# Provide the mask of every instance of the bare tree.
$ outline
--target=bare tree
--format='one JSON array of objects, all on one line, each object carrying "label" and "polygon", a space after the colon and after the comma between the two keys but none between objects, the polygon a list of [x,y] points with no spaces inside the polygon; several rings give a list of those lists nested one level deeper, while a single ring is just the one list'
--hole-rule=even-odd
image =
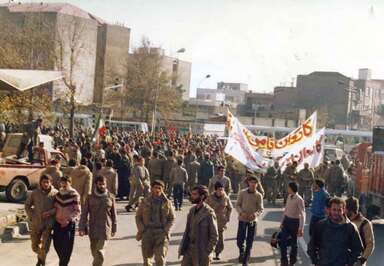
[{"label": "bare tree", "polygon": [[[127,74],[125,80],[124,95],[119,94],[124,98],[124,105],[133,113],[135,117],[146,121],[150,121],[150,114],[154,112],[159,112],[163,118],[168,118],[170,113],[178,109],[181,105],[181,90],[172,86],[172,73],[167,73],[162,66],[164,57],[159,51],[159,47],[154,49],[151,43],[147,38],[143,38],[139,47],[135,48],[127,63]],[[119,93],[114,96],[118,97]]]},{"label": "bare tree", "polygon": [[85,30],[85,24],[81,20],[81,18],[74,17],[58,28],[56,34],[56,48],[55,61],[57,70],[61,70],[64,75],[63,82],[67,90],[62,96],[69,101],[70,123],[70,136],[73,137],[74,133],[74,119],[76,108],[76,101],[75,97],[77,93],[81,88],[77,86],[74,77],[74,73],[80,69],[79,58],[81,54],[86,52],[86,48],[82,36]]}]

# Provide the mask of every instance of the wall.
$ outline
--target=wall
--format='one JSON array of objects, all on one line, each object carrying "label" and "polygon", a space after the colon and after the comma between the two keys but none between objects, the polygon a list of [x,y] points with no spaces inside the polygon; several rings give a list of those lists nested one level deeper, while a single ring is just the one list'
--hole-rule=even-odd
[{"label": "wall", "polygon": [[[75,97],[76,101],[85,104],[89,104],[93,102],[94,94],[94,83],[96,59],[97,33],[97,22],[93,20],[70,16],[58,13],[57,16],[57,30],[62,37],[63,45],[65,49],[64,54],[64,70],[65,76],[69,78],[70,65],[70,53],[71,39],[73,36],[74,32],[79,33],[80,38],[76,40],[77,48],[75,48],[76,58],[73,67],[73,80],[76,86],[76,92]],[[63,82],[55,82],[54,89],[56,91],[56,95],[60,95],[60,93],[68,91]]]}]

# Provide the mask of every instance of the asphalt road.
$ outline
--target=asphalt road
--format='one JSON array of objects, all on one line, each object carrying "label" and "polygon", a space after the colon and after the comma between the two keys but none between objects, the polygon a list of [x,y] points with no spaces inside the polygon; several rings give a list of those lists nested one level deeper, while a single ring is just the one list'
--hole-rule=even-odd
[{"label": "asphalt road", "polygon": [[[135,240],[136,228],[134,220],[134,213],[126,213],[123,208],[126,202],[118,202],[118,232],[115,238],[109,241],[106,250],[106,258],[105,265],[112,266],[125,266],[142,265],[142,261],[140,243]],[[269,242],[271,234],[278,229],[282,211],[282,207],[274,207],[266,205],[264,214],[260,219],[257,228],[257,235],[255,238],[250,265],[256,265],[275,266],[280,265],[279,254],[278,250],[271,248]],[[34,265],[36,258],[30,247],[30,241],[21,241],[15,240],[10,242],[0,243],[0,250],[1,266]],[[237,214],[235,209],[232,214],[231,221],[224,236],[225,240],[225,248],[222,256],[222,260],[212,264],[217,265],[237,265],[238,250],[236,244],[237,220]],[[186,216],[190,205],[186,204],[182,211],[176,213],[177,215],[175,225],[172,230],[172,234],[169,248],[167,265],[180,265],[180,260],[177,254],[180,241],[185,228],[186,220]],[[79,237],[77,234],[74,249],[70,265],[91,265],[92,259],[89,247],[89,241],[87,237]],[[384,231],[380,228],[377,232],[377,246],[376,251],[368,266],[381,266],[384,259],[383,249]],[[309,260],[304,251],[306,248],[305,239],[299,240],[299,257],[297,265],[310,265]],[[58,265],[58,261],[56,253],[52,246],[47,259],[47,265]],[[306,229],[306,241],[308,238],[308,233]]]}]

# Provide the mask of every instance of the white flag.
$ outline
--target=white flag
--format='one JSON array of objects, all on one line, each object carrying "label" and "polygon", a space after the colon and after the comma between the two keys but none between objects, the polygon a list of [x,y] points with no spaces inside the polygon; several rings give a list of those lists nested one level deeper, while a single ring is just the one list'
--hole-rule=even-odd
[{"label": "white flag", "polygon": [[324,153],[325,129],[325,127],[317,132],[311,137],[297,144],[290,149],[287,154],[278,161],[282,171],[286,168],[288,164],[292,163],[295,161],[298,163],[297,170],[304,168],[304,163],[308,163],[310,168],[318,167],[323,160]]},{"label": "white flag", "polygon": [[230,119],[228,122],[228,131],[229,135],[227,143],[224,152],[230,155],[240,162],[245,166],[253,170],[258,170],[265,169],[268,165],[269,160],[264,158],[263,156],[254,149],[251,146],[247,140],[246,136],[244,135],[244,131],[247,130],[236,118],[229,114]]}]

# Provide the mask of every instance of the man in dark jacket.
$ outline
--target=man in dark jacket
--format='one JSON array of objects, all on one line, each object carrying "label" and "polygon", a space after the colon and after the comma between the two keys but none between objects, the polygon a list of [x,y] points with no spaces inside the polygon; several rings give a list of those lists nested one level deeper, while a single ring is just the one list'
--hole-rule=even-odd
[{"label": "man in dark jacket", "polygon": [[183,257],[181,265],[184,266],[209,266],[211,262],[211,254],[218,240],[218,230],[216,216],[214,210],[205,203],[208,196],[208,189],[204,186],[198,184],[191,192],[191,202],[196,205],[192,207],[187,217],[187,224],[179,249],[179,255]]},{"label": "man in dark jacket", "polygon": [[214,166],[210,159],[210,155],[208,153],[204,155],[204,160],[201,162],[200,167],[200,171],[198,179],[198,183],[201,185],[207,186],[209,185],[209,181],[214,175]]},{"label": "man in dark jacket", "polygon": [[310,239],[307,252],[311,259],[312,263],[318,266],[352,266],[359,258],[363,249],[363,246],[358,232],[355,226],[345,217],[345,201],[339,198],[334,198],[330,200],[329,217],[317,223],[314,227],[313,233]]}]

